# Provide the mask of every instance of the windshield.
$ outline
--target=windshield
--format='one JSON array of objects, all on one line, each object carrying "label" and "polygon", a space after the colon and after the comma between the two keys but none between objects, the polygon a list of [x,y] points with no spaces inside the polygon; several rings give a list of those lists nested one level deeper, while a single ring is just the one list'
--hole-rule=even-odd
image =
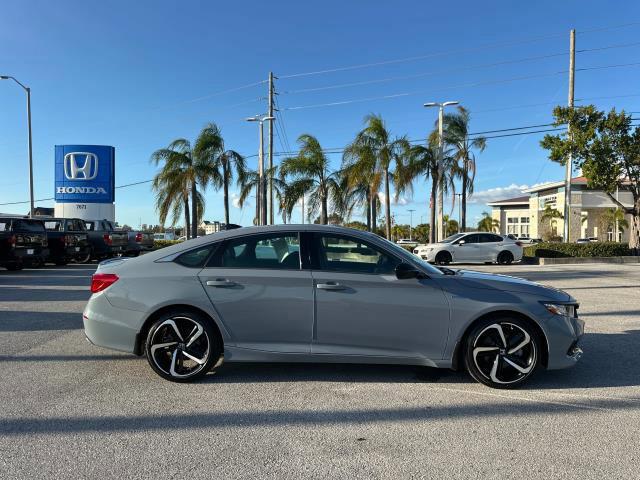
[{"label": "windshield", "polygon": [[405,249],[398,245],[388,240],[384,239],[385,241],[385,246],[391,250],[395,251],[401,258],[406,259],[407,255],[411,257],[411,261],[421,265],[429,274],[439,275],[443,275],[443,272],[417,256],[412,254]]},{"label": "windshield", "polygon": [[465,235],[463,234],[459,233],[450,236],[442,240],[441,243],[451,243],[459,239]]}]

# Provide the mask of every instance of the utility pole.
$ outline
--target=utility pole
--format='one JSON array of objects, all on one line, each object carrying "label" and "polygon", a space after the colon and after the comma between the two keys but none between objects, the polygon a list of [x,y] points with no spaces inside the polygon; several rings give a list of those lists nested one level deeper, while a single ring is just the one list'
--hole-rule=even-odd
[{"label": "utility pole", "polygon": [[273,182],[273,136],[274,92],[274,82],[273,84],[274,77],[273,72],[269,72],[268,90],[268,117],[273,118],[269,121],[268,140],[269,155],[268,162],[269,173],[268,176],[268,199],[269,221],[270,226],[274,224]]},{"label": "utility pole", "polygon": [[[572,166],[572,156],[570,152],[566,163],[565,176],[565,191],[564,214],[564,241],[569,243],[570,239],[571,207],[571,190]],[[575,66],[575,28],[570,31],[570,48],[569,71],[569,81],[568,106],[571,110],[574,106],[574,88]],[[571,126],[569,123],[568,128],[568,136],[571,137]]]},{"label": "utility pole", "polygon": [[259,139],[258,162],[258,176],[256,201],[257,221],[257,225],[267,225],[267,214],[266,181],[264,177],[265,170],[264,161],[264,149],[263,122],[269,120],[273,120],[273,117],[266,115],[257,115],[253,117],[246,118],[246,121],[251,122],[258,122],[259,126]]},{"label": "utility pole", "polygon": [[[438,194],[436,201],[437,205],[437,224],[435,240],[438,242],[444,238],[443,204],[444,200],[443,187],[444,184],[443,179],[444,170],[443,166],[444,154],[443,129],[444,115],[444,108],[447,106],[457,105],[459,101],[448,101],[443,103],[433,102],[425,103],[423,107],[438,107],[439,111],[438,116],[438,179],[440,183],[437,188]],[[432,230],[435,226],[431,226]]]},{"label": "utility pole", "polygon": [[301,204],[302,222],[300,223],[305,224],[305,208],[304,193],[301,199]]}]

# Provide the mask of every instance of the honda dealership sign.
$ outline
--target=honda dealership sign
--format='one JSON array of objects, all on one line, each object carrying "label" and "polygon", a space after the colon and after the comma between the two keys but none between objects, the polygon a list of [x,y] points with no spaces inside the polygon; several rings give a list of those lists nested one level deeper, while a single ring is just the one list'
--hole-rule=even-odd
[{"label": "honda dealership sign", "polygon": [[115,214],[114,201],[115,177],[114,173],[115,161],[115,148],[110,146],[82,145],[60,145],[55,147],[55,197],[56,205],[55,212],[56,216],[73,217],[85,219],[101,219],[105,218],[113,221]]}]

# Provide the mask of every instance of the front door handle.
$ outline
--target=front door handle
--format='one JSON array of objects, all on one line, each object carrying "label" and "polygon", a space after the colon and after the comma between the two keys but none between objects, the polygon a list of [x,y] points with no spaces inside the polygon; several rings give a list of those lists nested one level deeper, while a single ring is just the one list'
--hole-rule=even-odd
[{"label": "front door handle", "polygon": [[337,282],[328,282],[326,283],[320,283],[316,285],[317,289],[324,290],[336,291],[345,290],[347,287]]},{"label": "front door handle", "polygon": [[206,281],[206,285],[209,286],[220,288],[227,288],[232,287],[237,285],[237,283],[229,280],[227,279],[222,279],[218,278],[220,279],[210,280]]}]

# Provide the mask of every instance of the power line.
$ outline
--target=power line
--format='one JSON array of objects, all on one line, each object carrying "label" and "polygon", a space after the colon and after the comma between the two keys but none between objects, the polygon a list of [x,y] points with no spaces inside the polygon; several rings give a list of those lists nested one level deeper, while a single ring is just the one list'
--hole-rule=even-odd
[{"label": "power line", "polygon": [[[438,52],[416,56],[376,62],[351,65],[285,75],[279,75],[280,79],[298,78],[358,69],[402,63],[443,56],[475,52],[493,49],[539,42],[547,39],[559,37],[564,37],[567,33],[550,34],[521,40],[513,42],[501,42],[473,48],[461,49]],[[590,33],[638,25],[640,25],[640,21],[622,24],[579,31],[581,33]]]},{"label": "power line", "polygon": [[[265,79],[260,81],[220,91],[210,94],[187,100],[176,103],[168,107],[160,107],[160,109],[190,104],[209,99],[230,93],[242,90],[261,85],[267,82]],[[250,103],[257,100],[253,99],[239,104],[238,105],[241,105],[245,103]],[[233,105],[229,107],[237,106],[237,105]]]},{"label": "power line", "polygon": [[[491,63],[467,66],[419,73],[409,75],[388,77],[384,78],[354,82],[336,84],[292,90],[283,91],[284,94],[291,94],[310,93],[329,90],[359,86],[369,85],[403,80],[407,80],[429,76],[434,76],[443,74],[501,66],[566,56],[570,52],[564,52],[507,60]],[[578,50],[576,53],[586,53],[606,50],[618,48],[625,48],[640,45],[640,41],[631,43],[612,45],[594,48]]]},{"label": "power line", "polygon": [[[566,69],[561,71],[530,75],[498,80],[463,84],[435,89],[408,92],[379,96],[356,99],[351,99],[326,103],[305,105],[284,108],[284,110],[297,110],[330,106],[335,106],[372,101],[376,100],[389,99],[448,90],[462,88],[473,88],[481,86],[494,85],[539,78],[555,76],[568,73]],[[618,64],[588,67],[575,70],[582,71],[599,70],[603,69],[636,66],[640,65],[640,61],[635,63]]]}]

